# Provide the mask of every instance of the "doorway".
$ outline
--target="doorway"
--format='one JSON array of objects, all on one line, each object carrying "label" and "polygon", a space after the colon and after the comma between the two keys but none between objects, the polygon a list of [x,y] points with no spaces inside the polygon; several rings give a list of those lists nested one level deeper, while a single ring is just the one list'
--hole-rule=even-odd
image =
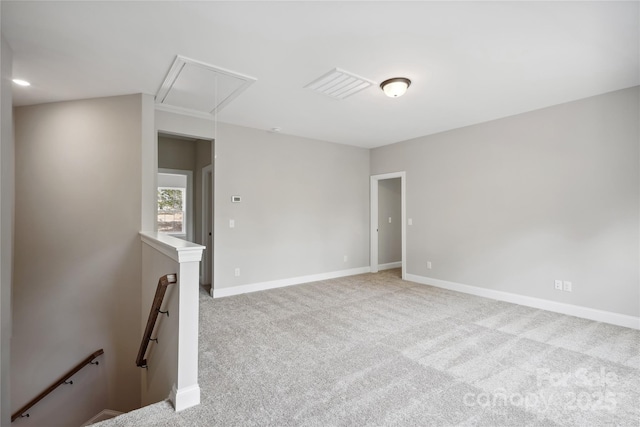
[{"label": "doorway", "polygon": [[[212,285],[212,267],[213,261],[212,257],[213,251],[213,167],[211,164],[202,168],[201,176],[202,180],[201,189],[202,187],[202,202],[201,207],[202,211],[201,216],[202,221],[201,228],[201,243],[206,247],[203,253],[201,265],[201,285]],[[213,285],[210,292],[213,293]]]},{"label": "doorway", "polygon": [[[395,257],[392,252],[396,249],[386,247],[381,251],[379,246],[380,242],[391,242],[399,236],[388,235],[387,231],[393,233],[392,229],[397,229],[393,221],[398,221],[400,225],[400,260],[403,280],[406,276],[406,174],[405,171],[371,176],[371,200],[370,213],[371,223],[370,256],[371,272],[376,273],[381,269],[395,267],[398,263],[386,261],[380,264],[380,257],[382,251],[388,261],[389,257]],[[389,200],[394,198],[387,195],[381,195],[385,205],[381,206],[381,198],[380,189],[382,184],[383,192],[394,191],[397,182],[399,186],[399,218],[393,219],[397,214],[388,214],[392,212],[397,212],[393,206],[386,206]],[[380,212],[384,212],[384,217],[380,217]],[[383,226],[382,221],[386,221]]]},{"label": "doorway", "polygon": [[[211,139],[207,139],[191,136],[157,131],[157,172],[162,172],[170,169],[174,172],[180,172],[191,176],[190,183],[187,187],[191,189],[192,197],[184,201],[185,212],[187,239],[191,242],[205,246],[200,264],[200,284],[209,285],[213,283],[214,270],[213,261],[213,249],[214,187],[213,183],[214,175],[215,142]],[[160,187],[160,174],[157,174],[157,187]],[[156,222],[156,230],[161,231],[157,220]],[[160,206],[160,199],[155,205]]]}]

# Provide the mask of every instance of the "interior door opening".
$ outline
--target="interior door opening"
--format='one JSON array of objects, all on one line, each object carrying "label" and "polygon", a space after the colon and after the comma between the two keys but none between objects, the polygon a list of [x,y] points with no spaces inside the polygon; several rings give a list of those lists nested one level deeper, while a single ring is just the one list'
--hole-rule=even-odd
[{"label": "interior door opening", "polygon": [[401,178],[390,178],[378,181],[378,269],[381,270],[400,268],[402,259],[401,230]]},{"label": "interior door opening", "polygon": [[371,220],[370,257],[370,270],[374,273],[382,269],[401,267],[403,280],[406,276],[406,174],[405,171],[371,176],[371,197],[370,216]]},{"label": "interior door opening", "polygon": [[[212,261],[213,247],[213,169],[212,165],[207,165],[201,170],[202,182],[202,202],[201,206],[202,210],[201,216],[202,220],[201,229],[201,241],[206,248],[203,252],[201,267],[201,285],[212,285],[212,271],[213,259]],[[211,286],[211,293],[213,293],[213,286]]]},{"label": "interior door opening", "polygon": [[[157,166],[158,208],[165,207],[165,215],[161,219],[159,210],[155,228],[160,232],[165,231],[170,227],[170,232],[177,237],[205,246],[200,265],[200,284],[205,285],[212,285],[214,267],[213,263],[214,179],[215,142],[210,139],[203,139],[186,135],[178,135],[171,133],[159,132],[157,136]],[[181,189],[180,185],[173,188],[163,184],[161,173],[165,173],[188,176],[185,195],[182,206],[180,206],[181,191],[168,191]],[[173,211],[170,216],[169,210]],[[164,190],[164,194],[159,193]]]}]

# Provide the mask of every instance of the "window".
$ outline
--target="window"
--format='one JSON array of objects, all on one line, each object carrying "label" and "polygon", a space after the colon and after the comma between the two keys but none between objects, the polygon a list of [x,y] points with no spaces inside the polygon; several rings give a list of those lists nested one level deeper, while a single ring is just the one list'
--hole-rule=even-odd
[{"label": "window", "polygon": [[186,188],[175,188],[159,187],[157,192],[158,200],[158,213],[157,217],[158,227],[158,231],[173,234],[186,234],[186,214],[185,210],[186,204]]},{"label": "window", "polygon": [[192,241],[193,235],[193,211],[192,188],[192,171],[169,169],[159,169],[157,185],[157,212],[156,219],[158,232],[166,233],[178,238]]}]

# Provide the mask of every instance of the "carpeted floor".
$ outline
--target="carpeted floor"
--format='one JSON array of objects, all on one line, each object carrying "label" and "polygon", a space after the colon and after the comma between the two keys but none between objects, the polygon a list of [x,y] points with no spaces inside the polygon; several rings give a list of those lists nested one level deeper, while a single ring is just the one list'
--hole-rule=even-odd
[{"label": "carpeted floor", "polygon": [[374,273],[213,300],[203,291],[200,300],[200,348],[199,377],[203,404],[176,414],[169,403],[161,402],[99,424],[105,426],[349,426],[376,425],[403,426],[640,426],[640,331],[605,324],[402,281],[397,270]]}]

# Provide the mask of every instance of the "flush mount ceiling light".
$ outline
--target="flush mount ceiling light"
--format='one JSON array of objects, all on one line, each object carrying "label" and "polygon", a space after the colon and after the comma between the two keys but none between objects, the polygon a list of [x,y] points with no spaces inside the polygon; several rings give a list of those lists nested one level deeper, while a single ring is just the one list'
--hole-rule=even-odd
[{"label": "flush mount ceiling light", "polygon": [[381,88],[387,96],[393,98],[401,96],[406,92],[408,88],[411,84],[411,81],[407,78],[399,77],[388,79],[379,84]]},{"label": "flush mount ceiling light", "polygon": [[13,79],[12,81],[16,84],[20,86],[25,86],[23,87],[30,86],[30,83],[27,81],[20,79]]}]

